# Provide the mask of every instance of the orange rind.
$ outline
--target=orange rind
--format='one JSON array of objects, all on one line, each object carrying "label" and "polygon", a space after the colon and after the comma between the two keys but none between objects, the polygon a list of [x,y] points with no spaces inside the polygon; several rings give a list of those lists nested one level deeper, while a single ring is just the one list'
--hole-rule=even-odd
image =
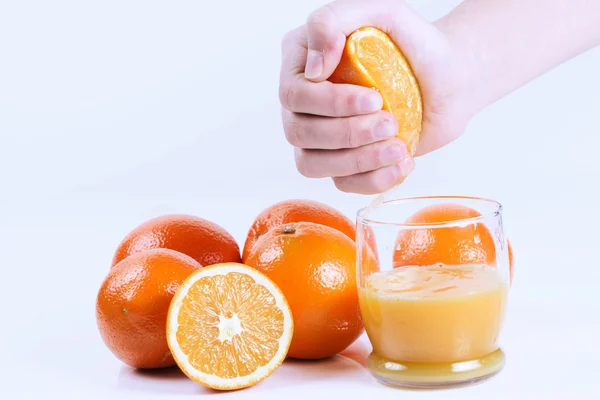
[{"label": "orange rind", "polygon": [[181,286],[171,301],[167,322],[167,340],[176,363],[189,378],[207,387],[219,390],[234,390],[249,387],[265,379],[277,369],[286,357],[293,334],[293,321],[291,311],[286,299],[278,287],[262,273],[246,265],[235,263],[224,263],[203,268],[190,276]]},{"label": "orange rind", "polygon": [[383,96],[383,109],[390,112],[398,121],[399,126],[397,134],[398,138],[404,141],[411,155],[415,155],[422,125],[423,105],[419,84],[407,59],[400,49],[387,34],[377,28],[369,27],[363,27],[353,32],[348,38],[339,64],[329,80],[334,83],[352,84],[376,89]]}]

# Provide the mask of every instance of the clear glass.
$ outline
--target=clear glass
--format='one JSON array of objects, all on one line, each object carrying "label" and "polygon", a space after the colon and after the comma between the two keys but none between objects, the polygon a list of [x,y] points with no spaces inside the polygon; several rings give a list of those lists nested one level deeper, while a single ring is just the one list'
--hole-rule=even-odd
[{"label": "clear glass", "polygon": [[510,284],[509,245],[503,233],[502,206],[496,201],[470,197],[445,196],[385,200],[375,208],[359,210],[357,217],[357,278],[361,313],[368,336],[373,348],[368,365],[373,376],[383,383],[394,386],[418,388],[442,387],[468,384],[486,379],[498,373],[504,367],[504,354],[499,345],[499,336],[504,318]]}]

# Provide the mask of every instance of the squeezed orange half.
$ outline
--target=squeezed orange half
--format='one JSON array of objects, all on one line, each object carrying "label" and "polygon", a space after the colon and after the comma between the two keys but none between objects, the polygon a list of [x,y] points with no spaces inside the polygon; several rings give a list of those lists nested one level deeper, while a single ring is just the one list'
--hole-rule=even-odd
[{"label": "squeezed orange half", "polygon": [[415,75],[407,59],[401,50],[385,32],[373,27],[362,27],[351,33],[348,38],[339,64],[329,79],[332,83],[341,83],[357,85],[376,89],[383,97],[383,109],[390,112],[398,121],[399,125],[397,137],[405,142],[410,153],[415,154],[422,126],[423,108],[421,92]]}]

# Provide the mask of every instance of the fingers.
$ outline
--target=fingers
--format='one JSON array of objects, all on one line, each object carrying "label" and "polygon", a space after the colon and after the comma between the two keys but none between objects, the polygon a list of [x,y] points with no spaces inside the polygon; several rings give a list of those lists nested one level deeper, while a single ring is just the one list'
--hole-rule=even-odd
[{"label": "fingers", "polygon": [[282,117],[285,135],[289,143],[296,147],[304,149],[334,149],[355,148],[394,137],[398,130],[398,122],[388,111],[381,111],[372,114],[342,118],[332,118],[293,113],[282,108]]},{"label": "fingers", "polygon": [[316,83],[308,81],[301,75],[288,75],[287,79],[280,84],[280,101],[283,107],[293,112],[335,117],[341,117],[371,113],[382,109],[383,103],[382,96],[376,91],[372,89],[355,85],[333,84],[328,81]]},{"label": "fingers", "polygon": [[310,178],[337,177],[348,176],[368,172],[397,163],[408,156],[408,152],[406,146],[400,139],[393,138],[387,140],[370,144],[359,148],[336,150],[317,150],[295,149],[296,161],[296,165],[299,172],[303,175]]},{"label": "fingers", "polygon": [[414,168],[414,161],[412,157],[407,157],[401,162],[372,171],[364,173],[343,177],[333,177],[334,183],[338,189],[345,192],[363,194],[372,194],[381,193],[400,183],[411,173]]},{"label": "fingers", "polygon": [[382,109],[384,101],[378,92],[370,88],[352,85],[335,85],[327,81],[316,83],[306,80],[303,73],[307,57],[307,28],[303,26],[292,31],[285,36],[282,42],[282,64],[280,74],[280,82],[279,93],[280,101],[283,107],[293,112],[338,117],[372,113]]},{"label": "fingers", "polygon": [[287,33],[284,37],[281,44],[282,52],[281,75],[282,76],[298,74],[303,72],[305,67],[307,56],[307,51],[308,47],[306,26],[303,25]]},{"label": "fingers", "polygon": [[343,191],[368,194],[381,192],[402,181],[414,169],[414,162],[402,141],[394,137],[398,127],[397,122],[389,113],[382,111],[383,100],[380,94],[373,89],[350,85],[333,84],[326,81],[338,65],[348,34],[363,26],[374,26],[388,33],[405,52],[410,62],[412,57],[420,58],[419,49],[429,42],[419,38],[418,30],[426,26],[426,22],[411,12],[402,0],[370,0],[367,8],[364,0],[337,0],[312,13],[306,24],[287,35],[282,44],[282,61],[279,94],[286,138],[295,147],[297,168],[305,176],[314,178],[333,177],[337,187]]},{"label": "fingers", "polygon": [[322,81],[328,78],[336,68],[340,60],[347,36],[356,29],[365,26],[373,26],[389,32],[392,20],[399,7],[403,7],[403,2],[398,0],[371,0],[366,8],[364,0],[339,0],[328,4],[312,13],[307,20],[307,38],[308,50],[305,71],[306,78],[315,81]]}]

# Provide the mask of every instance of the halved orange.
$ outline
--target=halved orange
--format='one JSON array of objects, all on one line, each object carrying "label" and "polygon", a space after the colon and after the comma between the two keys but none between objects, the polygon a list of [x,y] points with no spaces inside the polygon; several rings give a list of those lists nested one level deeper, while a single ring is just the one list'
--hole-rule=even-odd
[{"label": "halved orange", "polygon": [[386,33],[376,28],[370,27],[363,27],[353,32],[347,39],[340,63],[329,79],[332,83],[340,83],[351,84],[374,88],[379,91],[383,98],[383,109],[390,112],[398,121],[399,125],[397,137],[404,141],[411,154],[415,154],[421,130],[423,109],[421,93],[417,80],[407,59],[399,48]]},{"label": "halved orange", "polygon": [[271,375],[285,359],[293,335],[293,321],[290,308],[280,289],[262,273],[248,266],[236,263],[225,263],[206,267],[190,275],[174,296],[169,309],[167,324],[167,340],[174,359],[183,372],[191,379],[205,386],[220,390],[231,390],[244,388],[255,384]]}]

